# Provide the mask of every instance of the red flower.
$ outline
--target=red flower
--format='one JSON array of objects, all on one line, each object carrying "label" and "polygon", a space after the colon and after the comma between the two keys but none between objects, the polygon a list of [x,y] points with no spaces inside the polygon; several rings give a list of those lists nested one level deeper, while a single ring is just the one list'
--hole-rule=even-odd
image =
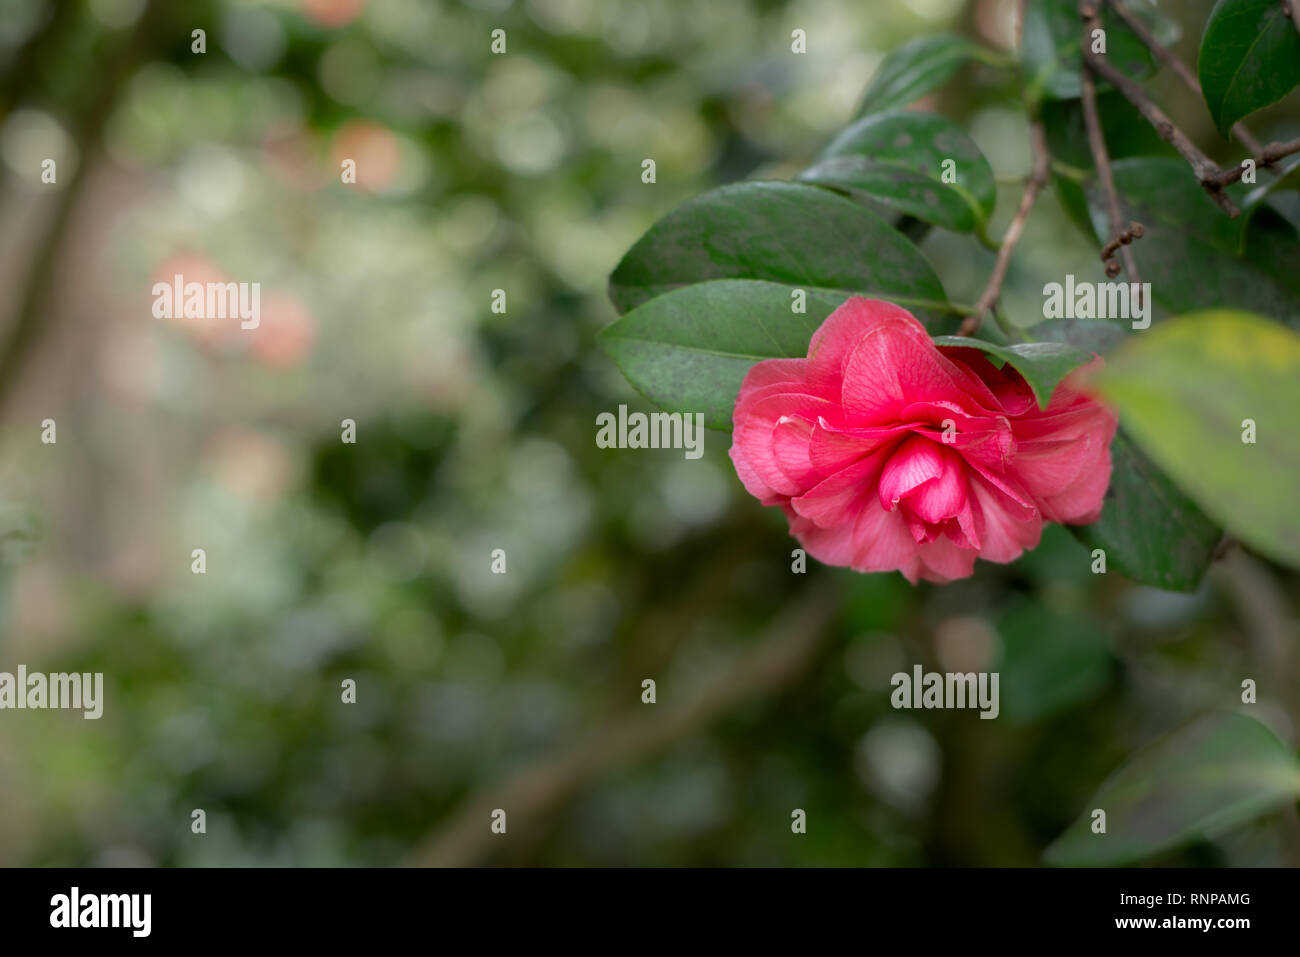
[{"label": "red flower", "polygon": [[1113,411],[1071,386],[1072,375],[1056,387],[1046,410],[1040,409],[1028,384],[1009,364],[997,369],[978,348],[936,346],[916,318],[892,303],[853,297],[834,311],[813,336],[807,359],[772,359],[759,362],[746,374],[735,408],[731,457],[745,488],[765,505],[779,505],[788,517],[791,532],[817,560],[866,572],[900,570],[913,584],[920,578],[940,583],[971,575],[976,556],[1005,564],[1038,544],[1044,520],[1082,525],[1097,520],[1111,473],[1110,444],[1118,421]]}]

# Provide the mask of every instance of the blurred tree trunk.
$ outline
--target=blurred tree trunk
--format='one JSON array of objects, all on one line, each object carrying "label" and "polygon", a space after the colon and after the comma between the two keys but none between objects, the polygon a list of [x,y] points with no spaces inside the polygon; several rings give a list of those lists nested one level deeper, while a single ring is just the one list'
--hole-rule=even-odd
[{"label": "blurred tree trunk", "polygon": [[[65,237],[80,205],[90,175],[102,159],[102,135],[123,88],[136,68],[149,57],[165,5],[159,0],[150,0],[129,33],[120,41],[104,69],[84,68],[88,89],[83,108],[70,125],[70,134],[82,154],[70,181],[52,198],[53,210],[41,235],[33,242],[34,252],[16,298],[17,306],[0,340],[0,408],[10,398],[26,363],[40,339],[51,327],[50,307]],[[12,69],[21,71],[12,94],[7,92],[0,110],[0,119],[25,96],[37,72],[33,62],[56,44],[57,34],[66,23],[67,11],[79,6],[69,2],[56,4],[57,10],[20,53]]]}]

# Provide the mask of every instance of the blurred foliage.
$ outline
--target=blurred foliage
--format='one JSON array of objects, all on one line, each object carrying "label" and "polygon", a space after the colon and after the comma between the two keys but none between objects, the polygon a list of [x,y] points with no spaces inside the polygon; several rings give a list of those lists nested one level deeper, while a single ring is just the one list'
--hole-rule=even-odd
[{"label": "blurred foliage", "polygon": [[[138,0],[8,0],[1,22],[5,249],[28,249],[56,191],[39,192],[39,158],[58,156],[61,191],[87,168],[82,224],[58,257],[64,284],[48,337],[9,392],[0,447],[0,669],[104,671],[108,698],[99,722],[66,712],[0,712],[0,864],[393,864],[444,829],[461,802],[536,767],[619,716],[660,714],[750,653],[778,613],[819,579],[834,583],[840,603],[823,651],[800,678],[587,783],[485,860],[533,864],[1030,865],[1077,816],[1102,779],[1136,748],[1189,717],[1237,702],[1243,676],[1260,680],[1260,712],[1284,727],[1300,691],[1277,681],[1225,579],[1181,596],[1090,573],[1087,549],[1058,527],[1026,558],[941,589],[817,568],[793,575],[785,523],[742,493],[717,432],[699,462],[674,451],[598,450],[594,416],[622,404],[647,409],[593,342],[612,315],[603,282],[620,254],[666,210],[713,185],[805,166],[850,118],[886,52],[942,29],[1004,54],[1012,42],[1009,3],[933,0],[881,3],[641,0],[303,0],[143,3]],[[1024,175],[1029,149],[1012,74],[987,55],[934,101],[968,131],[1002,178]],[[263,283],[261,328],[152,320],[146,290],[172,273]],[[918,662],[938,670],[1002,669],[1004,715],[892,710],[889,676]],[[1039,310],[1038,265],[1094,264],[1096,250],[1045,200],[1007,282],[1007,315]],[[1251,830],[1157,858],[1164,863],[1246,864],[1283,859],[1277,814]],[[938,229],[921,241],[955,302],[975,299],[993,255]],[[124,55],[128,66],[105,119],[103,150],[76,139],[106,82],[100,65]],[[1257,562],[1254,572],[1294,597],[1295,576]],[[993,235],[1004,226],[1019,192],[1000,186]],[[40,445],[35,422],[58,419],[58,444]],[[337,182],[342,158],[358,158],[358,184]],[[809,55],[790,54],[792,29],[808,31]],[[489,32],[507,30],[508,54],[490,54]],[[194,547],[207,549],[207,575],[189,573]],[[808,834],[791,834],[791,809],[807,810]],[[643,678],[658,681],[658,704],[640,703]],[[340,704],[342,679],[357,680],[357,704]],[[657,159],[657,184],[640,182],[644,157]],[[340,443],[342,419],[357,421],[357,444]],[[192,809],[207,811],[207,834],[190,833]],[[194,28],[207,29],[207,54],[190,53]],[[490,573],[494,548],[506,550],[508,574]],[[1188,3],[1188,23],[1203,23],[1209,3]],[[507,313],[489,310],[495,288],[507,290]]]}]

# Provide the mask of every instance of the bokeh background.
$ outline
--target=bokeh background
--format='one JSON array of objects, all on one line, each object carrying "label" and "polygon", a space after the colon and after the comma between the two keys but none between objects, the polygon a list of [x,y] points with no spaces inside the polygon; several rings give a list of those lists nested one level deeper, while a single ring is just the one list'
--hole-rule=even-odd
[{"label": "bokeh background", "polygon": [[[1238,703],[1242,678],[1288,674],[1291,700],[1264,692],[1257,713],[1288,735],[1298,713],[1295,576],[1236,550],[1190,596],[1090,574],[1088,551],[1058,527],[1026,558],[943,588],[819,568],[794,575],[784,521],[746,496],[726,457],[729,435],[710,432],[698,462],[672,450],[598,450],[594,417],[621,404],[647,409],[593,342],[613,314],[604,279],[639,233],[673,206],[715,184],[795,173],[848,118],[882,56],[913,37],[951,29],[1008,52],[1015,36],[1011,0],[700,2],[693,0],[0,0],[0,323],[0,669],[104,671],[107,701],[99,722],[75,712],[0,712],[0,864],[265,864],[1034,865],[1108,772],[1139,746],[1196,714]],[[1003,179],[994,235],[1011,216],[1028,163],[1028,136],[1012,73],[989,62],[923,103],[965,124]],[[1032,219],[1007,283],[1007,315],[1039,313],[1044,276],[1096,273],[1096,253],[1047,194]],[[1000,670],[1002,715],[892,710],[889,676],[918,662],[933,670]],[[262,283],[262,324],[152,318],[151,284],[173,275]],[[1289,811],[1155,863],[1271,864],[1300,861]],[[933,230],[922,243],[955,301],[974,301],[993,259],[969,239]],[[1162,77],[1156,95],[1215,156],[1235,155],[1188,93]],[[1179,51],[1192,61],[1210,0],[1188,0]],[[1300,116],[1294,96],[1251,122],[1262,140]],[[487,830],[495,807],[509,812],[508,837]],[[339,182],[342,158],[358,160],[357,184]],[[808,834],[791,834],[791,809],[807,811]],[[191,549],[207,550],[207,574],[191,574]],[[57,184],[40,183],[42,159],[57,160]],[[43,419],[57,420],[57,444],[39,442]],[[357,421],[357,444],[340,443],[342,419]],[[793,29],[807,31],[808,54],[791,54]],[[657,704],[642,704],[642,679],[656,679]],[[506,55],[488,49],[495,28],[507,30]],[[490,573],[494,548],[506,550],[508,573]],[[657,183],[641,182],[642,159],[656,159]],[[357,703],[340,702],[343,679],[357,681]],[[190,833],[194,808],[206,810],[206,834]],[[191,53],[191,30],[202,28],[208,52]],[[489,309],[496,288],[507,290],[506,314]]]}]

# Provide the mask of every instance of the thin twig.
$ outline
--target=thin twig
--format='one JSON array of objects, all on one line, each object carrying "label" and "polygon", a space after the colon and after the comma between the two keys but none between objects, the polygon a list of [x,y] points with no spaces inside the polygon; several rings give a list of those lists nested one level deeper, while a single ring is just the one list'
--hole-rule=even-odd
[{"label": "thin twig", "polygon": [[[1117,15],[1140,40],[1145,44],[1155,57],[1159,61],[1177,75],[1199,98],[1203,94],[1198,78],[1186,64],[1158,40],[1148,26],[1138,17],[1120,0],[1108,0],[1111,7]],[[1263,147],[1243,123],[1239,122],[1232,127],[1232,132],[1241,143],[1253,154],[1261,153]]]},{"label": "thin twig", "polygon": [[[1112,256],[1116,251],[1128,246],[1133,240],[1140,238],[1144,235],[1144,228],[1142,224],[1137,222],[1131,222],[1102,247],[1100,257],[1103,262],[1110,262]],[[1107,272],[1114,275],[1118,275],[1118,263],[1113,270],[1108,268]],[[1137,282],[1135,278],[1130,281]]]},{"label": "thin twig", "polygon": [[[1049,181],[1052,161],[1043,125],[1036,112],[1025,102],[1031,116],[1030,135],[1032,156],[1031,168],[1019,206],[1008,227],[999,246],[993,270],[985,287],[970,314],[963,321],[955,334],[968,337],[978,331],[984,315],[997,304],[1012,254],[1040,192]],[[1016,40],[1018,50],[1023,48],[1023,34],[1028,0],[1019,0],[1017,7]]]},{"label": "thin twig", "polygon": [[[1086,63],[1081,73],[1083,115],[1094,163],[1107,205],[1109,237],[1101,252],[1101,257],[1108,277],[1113,278],[1118,275],[1120,265],[1111,258],[1118,248],[1128,280],[1141,296],[1140,279],[1134,257],[1129,245],[1133,239],[1142,236],[1142,225],[1134,222],[1126,229],[1123,225],[1118,194],[1097,107],[1095,72]],[[1083,25],[1082,42],[1086,50],[1095,29],[1100,29],[1099,9],[1095,0],[1079,0],[1078,8]]]},{"label": "thin twig", "polygon": [[1033,156],[1031,172],[1018,208],[1009,225],[1000,244],[992,273],[971,314],[964,319],[956,334],[960,336],[969,336],[977,332],[984,314],[997,303],[1012,254],[1040,192],[1050,179],[1050,157],[1042,122],[1035,118],[1030,125],[1031,147]]},{"label": "thin twig", "polygon": [[1091,66],[1099,76],[1111,83],[1135,106],[1165,141],[1170,143],[1191,166],[1197,180],[1214,201],[1234,218],[1241,212],[1222,189],[1223,170],[1196,146],[1150,98],[1142,87],[1108,62],[1104,56],[1092,52],[1090,46],[1085,44],[1082,52],[1085,64]]},{"label": "thin twig", "polygon": [[[1253,159],[1257,168],[1272,166],[1276,162],[1285,157],[1300,152],[1300,137],[1294,140],[1267,144]],[[1216,181],[1220,186],[1226,186],[1241,179],[1245,171],[1244,161],[1235,166],[1221,169]]]}]

